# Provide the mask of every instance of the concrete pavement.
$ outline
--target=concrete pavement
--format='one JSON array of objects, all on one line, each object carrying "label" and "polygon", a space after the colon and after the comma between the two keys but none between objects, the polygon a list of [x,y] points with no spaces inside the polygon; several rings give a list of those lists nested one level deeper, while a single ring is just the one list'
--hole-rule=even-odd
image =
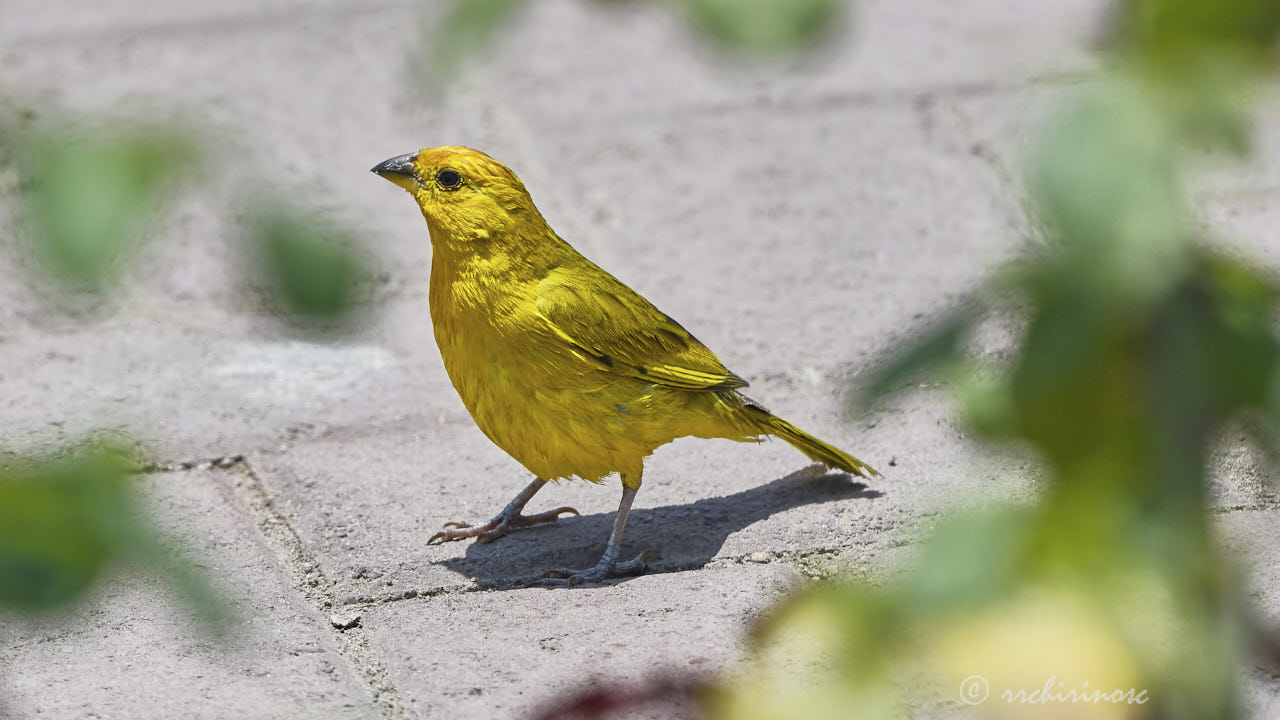
[{"label": "concrete pavement", "polygon": [[[37,112],[86,112],[126,119],[168,117],[196,127],[207,140],[205,193],[185,193],[129,274],[127,288],[86,319],[52,308],[17,261],[0,264],[0,434],[14,448],[47,447],[96,427],[121,427],[147,442],[165,468],[145,480],[155,512],[242,613],[230,650],[201,635],[179,603],[150,581],[118,577],[63,623],[0,622],[0,714],[21,718],[293,718],[517,717],[592,678],[639,679],[656,670],[715,671],[739,658],[749,621],[805,576],[843,570],[874,577],[891,572],[943,508],[1031,494],[1035,462],[973,443],[937,387],[898,398],[873,416],[842,420],[839,392],[850,377],[966,291],[1025,241],[1018,161],[1038,117],[1092,65],[1085,49],[1102,9],[1099,1],[861,2],[840,47],[804,64],[739,68],[702,47],[664,3],[537,2],[495,50],[480,54],[445,97],[428,97],[409,62],[436,15],[435,3],[271,0],[190,7],[119,0],[95,3],[4,0],[0,25],[0,93]],[[570,591],[523,587],[548,567],[590,564],[602,549],[619,487],[566,483],[543,490],[532,509],[573,504],[584,516],[486,544],[425,545],[444,520],[488,518],[529,481],[523,469],[476,430],[444,374],[425,313],[430,244],[411,199],[366,171],[379,160],[426,145],[475,145],[513,167],[557,232],[694,332],[775,412],[877,466],[886,476],[867,487],[814,469],[788,445],[685,440],[659,450],[649,462],[623,554],[655,546],[664,556],[649,576]],[[234,208],[254,182],[267,183],[359,233],[378,262],[377,308],[351,338],[325,344],[279,327],[244,290]],[[1276,477],[1228,438],[1216,474],[1224,531],[1250,559],[1258,602],[1274,620],[1280,599]],[[1280,268],[1271,232],[1280,198],[1280,125],[1264,124],[1254,166],[1213,179],[1201,192],[1206,224],[1242,237],[1247,250]],[[1248,692],[1261,717],[1280,713],[1280,681],[1257,676]],[[981,333],[979,353],[1007,353],[1010,331],[995,325]],[[12,218],[0,215],[4,250],[14,248]]]}]

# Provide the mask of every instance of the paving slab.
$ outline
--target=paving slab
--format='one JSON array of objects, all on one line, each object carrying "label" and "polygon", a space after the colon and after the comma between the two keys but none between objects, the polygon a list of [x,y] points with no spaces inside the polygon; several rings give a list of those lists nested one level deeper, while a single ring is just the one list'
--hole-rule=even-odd
[{"label": "paving slab", "polygon": [[[392,603],[371,608],[362,619],[372,645],[394,667],[393,676],[408,704],[421,717],[481,718],[517,717],[598,683],[624,683],[632,686],[661,677],[687,678],[720,670],[743,655],[745,633],[754,620],[799,579],[796,573],[783,565],[742,565],[648,577],[576,591],[535,588],[495,592],[456,594]],[[663,706],[638,717],[668,718],[685,716],[677,709]]]},{"label": "paving slab", "polygon": [[[427,104],[408,90],[411,74],[407,56],[421,44],[420,15],[429,14],[412,3],[327,3],[279,2],[249,13],[223,7],[179,10],[159,4],[143,13],[102,13],[111,26],[80,36],[72,27],[94,25],[97,14],[63,3],[28,13],[26,22],[5,26],[16,34],[33,33],[33,38],[0,50],[0,61],[13,104],[30,112],[39,121],[87,115],[101,122],[178,123],[198,136],[204,162],[189,185],[200,191],[183,196],[130,277],[137,295],[159,297],[163,302],[142,303],[142,311],[179,305],[165,320],[174,322],[185,311],[241,307],[238,263],[241,206],[266,187],[285,198],[358,233],[376,257],[393,252],[386,266],[425,265],[429,257],[425,244],[379,243],[387,235],[370,223],[382,215],[379,198],[389,207],[395,194],[367,169],[380,159],[422,142],[422,127],[447,137],[468,124],[464,110]],[[42,16],[57,20],[60,38],[44,37]],[[183,19],[176,25],[162,21],[152,33],[155,16]],[[236,18],[234,23],[221,23],[212,16]],[[393,254],[403,247],[408,257]],[[11,232],[0,237],[9,245]]]},{"label": "paving slab", "polygon": [[[1280,243],[1275,242],[1274,229],[1280,216],[1280,189],[1254,188],[1249,189],[1210,191],[1200,195],[1199,213],[1202,221],[1220,247],[1250,262],[1259,263],[1274,275],[1280,276]],[[1280,150],[1267,159],[1272,166],[1280,162]]]},{"label": "paving slab", "polygon": [[[101,426],[126,428],[145,440],[167,461],[237,453],[274,445],[304,425],[361,424],[387,417],[389,396],[406,399],[398,415],[419,410],[413,367],[388,349],[356,339],[329,345],[272,323],[246,288],[243,203],[263,185],[360,236],[372,258],[380,294],[396,294],[385,268],[412,267],[421,278],[429,261],[429,246],[416,212],[396,213],[409,226],[390,243],[375,219],[392,215],[364,202],[374,197],[403,211],[398,192],[367,171],[377,160],[420,143],[419,122],[442,132],[453,120],[434,118],[430,109],[412,109],[403,91],[408,68],[386,56],[401,57],[419,43],[418,10],[407,4],[377,7],[324,5],[285,23],[277,11],[300,5],[282,2],[230,25],[212,20],[210,13],[187,14],[183,32],[165,24],[177,14],[158,6],[127,21],[120,13],[76,15],[76,31],[93,39],[50,41],[40,30],[69,9],[67,4],[29,15],[30,23],[6,24],[7,31],[32,34],[19,48],[0,51],[0,70],[14,89],[13,101],[43,117],[87,112],[125,121],[186,121],[201,135],[207,166],[175,203],[113,297],[94,305],[49,297],[27,277],[35,271],[21,255],[20,219],[6,207],[0,214],[0,320],[0,391],[13,400],[0,425],[11,447],[51,444]],[[377,38],[361,53],[334,52],[356,37]],[[17,178],[0,178],[0,197],[16,193]],[[155,15],[161,31],[142,32]],[[95,30],[96,17],[113,25]]]},{"label": "paving slab", "polygon": [[[1245,573],[1248,591],[1264,627],[1270,628],[1273,634],[1280,633],[1280,536],[1280,509],[1243,510],[1226,513],[1217,517],[1217,524],[1224,542],[1233,552]],[[1280,711],[1280,667],[1259,665],[1250,669],[1244,684],[1244,698],[1253,718],[1275,718]]]},{"label": "paving slab", "polygon": [[[1274,229],[1280,220],[1280,184],[1273,171],[1280,160],[1280,128],[1271,123],[1258,123],[1255,128],[1254,155],[1242,163],[1234,158],[1208,156],[1201,164],[1191,166],[1186,178],[1196,218],[1212,246],[1261,267],[1273,274],[1280,273],[1280,246],[1274,240]],[[1044,241],[1029,219],[1036,210],[1025,189],[1019,186],[1042,131],[1056,110],[1076,94],[1089,91],[1087,82],[1035,83],[1007,92],[954,99],[961,125],[981,149],[980,154],[1005,184],[1004,194],[1028,211],[1014,225],[1030,244]],[[1277,478],[1239,426],[1226,431],[1211,451],[1209,472],[1210,490],[1219,508],[1274,508],[1277,501]],[[1257,102],[1263,117],[1273,114],[1278,102],[1273,88],[1259,93]]]},{"label": "paving slab", "polygon": [[534,145],[538,155],[529,162],[531,191],[558,232],[577,248],[681,322],[749,381],[764,368],[803,376],[811,367],[822,376],[845,362],[860,368],[887,339],[910,330],[912,319],[954,302],[1020,245],[1006,230],[1011,209],[1000,204],[997,179],[968,151],[962,128],[940,117],[927,129],[914,105],[906,102],[868,108],[756,111],[752,123],[726,123],[723,117],[698,115],[613,125],[609,134],[594,141],[551,136]]},{"label": "paving slab", "polygon": [[[477,116],[514,117],[519,110],[477,99],[503,96],[479,81],[450,105],[415,109],[402,91],[408,72],[379,53],[340,56],[330,49],[372,35],[387,54],[409,53],[421,39],[412,8],[390,6],[342,16],[321,10],[294,24],[264,17],[232,29],[214,23],[206,33],[153,34],[131,39],[123,26],[98,43],[69,52],[39,51],[39,42],[2,58],[7,73],[22,88],[60,88],[55,104],[72,109],[142,114],[165,101],[202,120],[224,162],[219,192],[183,201],[134,272],[135,285],[118,311],[137,320],[110,326],[49,325],[39,304],[19,303],[40,338],[17,350],[4,377],[24,381],[29,373],[63,373],[60,364],[34,362],[41,354],[76,357],[84,384],[48,385],[65,417],[41,418],[39,407],[12,415],[15,432],[54,421],[53,437],[102,423],[134,427],[169,456],[234,453],[269,445],[300,423],[360,425],[369,414],[342,410],[383,392],[374,385],[414,387],[408,372],[421,357],[430,369],[431,342],[415,344],[406,356],[390,357],[378,346],[331,353],[271,336],[251,320],[237,277],[235,238],[244,231],[225,211],[246,176],[307,188],[307,200],[334,211],[336,219],[359,229],[390,276],[391,293],[415,298],[425,290],[429,252],[420,219],[407,198],[366,172],[370,159],[453,135],[470,136],[521,170],[557,227],[583,249],[692,327],[736,369],[777,366],[777,373],[830,374],[831,363],[861,359],[914,314],[959,294],[1007,246],[991,183],[968,157],[940,158],[937,150],[964,146],[953,132],[935,141],[910,102],[855,113],[817,106],[800,118],[785,108],[766,109],[737,136],[722,137],[725,124],[716,114],[693,121],[679,114],[590,136],[564,126],[544,137],[529,117],[519,117],[508,134],[468,120]],[[552,42],[560,19],[569,28],[609,18],[578,3],[553,3],[530,19]],[[305,387],[309,374],[332,375],[351,392],[309,402],[290,401],[290,389]],[[897,224],[879,225],[885,207],[910,207],[921,196],[954,198]],[[203,382],[151,393],[172,403],[149,403],[144,382],[192,377]],[[169,421],[172,406],[209,408],[189,432]],[[963,262],[920,264],[916,237]],[[657,144],[680,156],[685,170],[672,176],[663,155],[640,152]],[[104,362],[86,362],[69,347],[108,347]],[[269,74],[256,71],[281,51],[294,60]],[[849,307],[865,308],[880,321],[849,323]],[[749,307],[740,300],[764,287],[777,289]],[[791,348],[822,347],[796,363]],[[209,270],[195,273],[173,271],[197,260]],[[775,76],[764,88],[790,87],[791,79]],[[438,365],[426,373],[429,388],[439,387]],[[583,122],[614,112],[603,102]],[[337,116],[326,111],[339,96],[347,109]],[[796,137],[830,138],[796,148]],[[751,261],[756,252],[771,252],[771,262]],[[931,295],[904,303],[921,286]],[[141,73],[143,67],[168,67],[164,73]],[[779,187],[803,188],[780,197]],[[299,122],[320,115],[327,123]],[[119,67],[104,78],[98,68]]]},{"label": "paving slab", "polygon": [[1280,548],[1276,538],[1280,535],[1280,509],[1240,510],[1219,515],[1216,520],[1224,542],[1233,552],[1245,571],[1249,590],[1259,612],[1274,627],[1280,629]]},{"label": "paving slab", "polygon": [[0,621],[0,693],[12,717],[121,720],[149,717],[225,718],[229,717],[355,719],[379,717],[369,696],[340,652],[329,626],[295,591],[251,519],[238,507],[227,475],[212,470],[152,475],[144,481],[148,511],[166,533],[182,542],[182,555],[204,570],[239,617],[223,642],[203,632],[190,612],[157,581],[131,575],[114,578],[67,618],[43,620],[10,616]]},{"label": "paving slab", "polygon": [[1280,507],[1280,478],[1263,452],[1256,448],[1253,438],[1238,430],[1228,434],[1212,452],[1209,459],[1208,477],[1211,494],[1217,508],[1235,510],[1259,510]]},{"label": "paving slab", "polygon": [[[0,68],[13,104],[42,120],[86,117],[104,121],[178,125],[196,135],[203,161],[177,206],[129,276],[144,309],[169,310],[165,322],[180,320],[182,312],[212,306],[235,310],[243,307],[238,256],[245,203],[270,193],[355,233],[383,271],[427,267],[428,245],[404,238],[426,239],[418,216],[387,211],[404,197],[367,170],[380,160],[430,142],[457,142],[474,120],[467,108],[423,97],[410,56],[422,46],[424,17],[439,13],[442,5],[410,3],[310,3],[283,1],[246,14],[222,6],[180,11],[158,5],[128,20],[116,14],[110,29],[57,41],[38,34],[42,17],[62,18],[72,25],[91,23],[95,13],[69,12],[71,5],[31,14],[34,39],[0,49]],[[185,24],[161,24],[149,32],[151,15],[185,17]],[[11,233],[4,232],[0,245],[11,243]],[[234,17],[236,22],[222,22],[210,16]]]},{"label": "paving slab", "polygon": [[[460,408],[428,424],[383,424],[360,429],[337,427],[296,443],[283,452],[251,455],[248,462],[290,520],[308,552],[335,583],[341,600],[357,600],[428,593],[475,584],[505,586],[535,581],[544,569],[594,565],[607,537],[621,489],[615,479],[598,486],[576,480],[545,487],[528,507],[535,512],[567,504],[584,514],[550,526],[521,530],[493,543],[459,542],[427,547],[426,540],[447,520],[482,521],[492,516],[531,479],[519,465],[489,442]],[[688,439],[663,447],[647,462],[646,481],[638,496],[623,546],[624,555],[656,548],[664,557],[652,566],[655,571],[684,569],[737,560],[755,554],[782,559],[838,548],[901,543],[917,523],[946,508],[1032,495],[1034,465],[1025,458],[988,453],[967,438],[934,393],[909,395],[887,410],[888,417],[873,427],[839,424],[827,399],[828,437],[850,448],[870,450],[864,457],[880,465],[886,476],[865,483],[812,465],[786,444],[774,441],[760,445]],[[824,394],[797,392],[806,407],[823,407]]]},{"label": "paving slab", "polygon": [[[1280,196],[1280,125],[1257,121],[1252,128],[1249,157],[1241,158],[1222,153],[1207,153],[1188,163],[1183,178],[1195,218],[1215,246],[1259,262],[1274,272],[1280,272],[1280,249],[1272,239],[1277,200]],[[1043,132],[1058,112],[1075,97],[1088,92],[1097,75],[1086,74],[1068,81],[1041,81],[995,93],[978,94],[950,100],[959,115],[959,122],[978,150],[1002,178],[1002,194],[1026,210],[1018,220],[1018,231],[1025,237],[1038,239],[1041,232],[1027,220],[1037,212],[1024,185],[1028,166]],[[1280,93],[1270,86],[1258,90],[1253,109],[1256,118],[1274,117],[1280,105]]]},{"label": "paving slab", "polygon": [[[834,40],[814,56],[795,61],[762,62],[757,57],[714,54],[691,34],[683,14],[673,6],[650,3],[619,4],[614,8],[571,0],[550,0],[536,4],[491,53],[473,61],[475,86],[541,131],[566,124],[580,129],[595,120],[609,124],[636,117],[677,116],[714,108],[749,114],[767,108],[779,109],[819,98],[838,103],[847,100],[875,102],[882,97],[997,84],[1014,85],[1034,77],[1093,66],[1085,51],[1107,4],[1098,0],[1030,4],[1013,0],[982,0],[949,7],[926,3],[871,0],[856,3],[837,25]],[[538,87],[545,92],[510,92],[517,87]]]},{"label": "paving slab", "polygon": [[[591,675],[643,678],[648,667],[715,668],[733,662],[745,622],[800,575],[842,570],[884,578],[945,507],[1032,496],[1038,468],[1032,458],[996,454],[965,435],[941,389],[922,387],[865,416],[842,418],[841,392],[879,353],[924,326],[1032,235],[1022,211],[1017,151],[1041,105],[1095,65],[1084,50],[1104,11],[1101,0],[1043,3],[985,0],[957,4],[864,0],[846,20],[842,42],[820,57],[772,69],[700,50],[671,4],[540,1],[443,96],[422,89],[411,61],[443,3],[276,0],[192,8],[117,0],[97,4],[10,0],[20,22],[0,24],[0,75],[22,107],[194,123],[206,142],[206,185],[181,197],[129,274],[127,289],[83,320],[51,309],[14,262],[0,262],[0,432],[9,447],[57,442],[99,425],[128,427],[169,461],[240,453],[342,601],[371,602],[360,622],[418,715],[518,715]],[[686,440],[661,449],[650,461],[624,551],[662,550],[655,574],[580,590],[457,591],[527,582],[549,567],[589,565],[600,553],[619,496],[618,484],[565,483],[542,491],[533,509],[575,504],[585,515],[494,542],[424,546],[444,519],[485,520],[529,480],[522,468],[482,437],[453,393],[435,349],[424,304],[430,251],[422,221],[408,197],[366,171],[375,161],[425,145],[460,142],[486,149],[518,170],[557,231],[681,321],[753,384],[749,393],[777,413],[875,464],[886,476],[867,485],[812,469],[789,446]],[[182,612],[132,579],[114,584],[76,625],[43,629],[41,638],[0,643],[0,660],[26,663],[6,693],[62,718],[92,710],[132,718],[142,703],[179,713],[204,695],[212,717],[271,714],[293,702],[317,717],[365,717],[371,704],[336,651],[331,629],[296,594],[217,474],[183,473],[154,478],[161,504],[210,556],[248,616],[249,657],[225,657],[192,636]],[[343,342],[322,344],[272,324],[244,285],[239,207],[265,183],[360,237],[374,260],[378,309]],[[1264,126],[1258,164],[1211,187],[1210,219],[1225,231],[1267,239],[1274,224],[1274,130]],[[1222,508],[1273,508],[1260,467],[1229,439],[1215,471]],[[979,354],[1000,358],[1016,329],[995,324],[974,342]],[[1269,539],[1272,516],[1226,513],[1251,538]],[[1267,678],[1249,690],[1262,718],[1280,704]],[[1259,602],[1274,612],[1274,567],[1260,565]],[[12,256],[15,220],[0,208],[0,249]],[[596,642],[613,629],[626,631],[625,648]],[[16,178],[0,175],[0,195],[14,191]],[[88,686],[105,668],[113,687]]]},{"label": "paving slab", "polygon": [[106,38],[149,36],[187,32],[196,35],[221,26],[239,27],[281,22],[307,16],[334,14],[372,5],[383,8],[396,2],[358,3],[347,0],[274,0],[267,2],[232,1],[215,5],[190,6],[153,2],[140,3],[129,0],[110,0],[89,6],[70,0],[43,2],[36,0],[7,0],[6,10],[22,21],[6,23],[0,34],[6,45],[29,46],[83,44]]},{"label": "paving slab", "polygon": [[[997,180],[945,117],[926,124],[911,102],[895,102],[849,111],[817,108],[804,115],[761,109],[755,123],[727,125],[715,114],[615,123],[606,137],[550,135],[538,143],[525,143],[526,120],[496,108],[478,113],[499,118],[489,130],[499,158],[507,147],[548,218],[571,242],[683,322],[751,383],[752,396],[796,423],[882,467],[905,501],[824,505],[821,499],[861,494],[842,479],[800,494],[773,491],[770,482],[805,483],[794,474],[807,464],[779,442],[761,449],[694,440],[661,450],[650,465],[640,507],[628,538],[629,549],[657,539],[667,570],[758,552],[788,554],[869,539],[909,515],[1027,484],[1014,470],[993,483],[993,462],[964,436],[948,412],[916,398],[853,425],[841,419],[841,395],[852,374],[871,362],[873,350],[926,324],[922,310],[946,306],[978,281],[991,263],[1018,248],[1004,231],[1010,210],[998,204]],[[486,441],[466,415],[443,376],[420,298],[408,293],[389,302],[375,338],[421,366],[439,413],[434,420],[406,415],[360,426],[334,425],[280,453],[254,455],[251,464],[296,520],[302,539],[350,597],[428,591],[473,580],[491,583],[531,578],[547,566],[591,564],[606,536],[618,491],[571,484],[546,490],[533,506],[574,504],[590,517],[519,534],[494,545],[423,546],[443,519],[487,519],[527,482],[523,469]],[[408,198],[397,196],[394,212],[421,224]],[[796,144],[796,137],[833,137],[832,143]],[[680,157],[679,172],[672,173],[668,157]],[[425,273],[405,286],[426,285]],[[923,196],[947,199],[921,206]],[[420,227],[405,236],[419,243]]]},{"label": "paving slab", "polygon": [[331,423],[354,425],[390,422],[407,415],[429,418],[438,394],[414,362],[383,345],[355,339],[334,343],[249,329],[178,327],[128,317],[56,333],[13,335],[0,339],[0,388],[8,402],[0,427],[11,447],[58,442],[100,427],[124,428],[145,442],[158,459],[172,461],[240,454],[256,448],[274,447],[306,428]]}]

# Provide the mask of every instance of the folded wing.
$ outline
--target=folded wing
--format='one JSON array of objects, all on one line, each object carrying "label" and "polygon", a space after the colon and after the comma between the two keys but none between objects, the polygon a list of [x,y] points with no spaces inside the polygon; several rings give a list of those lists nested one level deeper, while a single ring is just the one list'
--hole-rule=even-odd
[{"label": "folded wing", "polygon": [[668,387],[691,390],[707,390],[745,387],[748,383],[726,369],[715,355],[679,324],[621,282],[583,258],[586,267],[553,269],[538,285],[537,310],[549,325],[553,334],[576,350],[618,373]]}]

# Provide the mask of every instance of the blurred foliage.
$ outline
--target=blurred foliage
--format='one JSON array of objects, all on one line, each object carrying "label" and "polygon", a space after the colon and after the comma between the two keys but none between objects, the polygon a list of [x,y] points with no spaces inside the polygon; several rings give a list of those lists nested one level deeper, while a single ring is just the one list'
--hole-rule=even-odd
[{"label": "blurred foliage", "polygon": [[858,405],[866,404],[902,386],[934,366],[943,364],[945,360],[957,358],[963,339],[976,318],[976,308],[962,307],[940,320],[918,336],[910,347],[896,356],[877,371],[871,381],[859,389],[855,399]]},{"label": "blurred foliage", "polygon": [[[591,0],[599,5],[616,5],[660,2],[686,14],[691,29],[728,51],[771,55],[811,51],[831,35],[835,22],[849,4],[849,0]],[[429,74],[437,78],[446,78],[456,73],[468,59],[483,54],[501,30],[511,24],[519,13],[531,4],[526,0],[452,0],[439,23],[426,39],[426,57]]]},{"label": "blurred foliage", "polygon": [[0,457],[0,607],[31,613],[55,611],[75,602],[112,566],[125,565],[150,571],[180,593],[186,602],[212,630],[223,628],[228,611],[199,573],[173,555],[161,534],[150,525],[138,505],[135,486],[136,458],[123,446],[88,441],[50,457]]},{"label": "blurred foliage", "polygon": [[[1034,505],[963,512],[939,525],[903,578],[883,587],[831,583],[797,594],[759,625],[753,661],[740,678],[720,684],[707,704],[715,718],[889,718],[910,714],[912,704],[974,705],[976,714],[993,717],[1236,718],[1243,713],[1237,689],[1247,658],[1272,640],[1260,631],[1209,524],[1206,448],[1225,422],[1241,415],[1271,419],[1260,426],[1273,440],[1280,431],[1280,293],[1273,279],[1238,259],[1217,254],[1197,229],[1180,180],[1200,150],[1248,150],[1250,90],[1274,69],[1280,6],[1270,0],[1132,0],[1118,5],[1107,72],[1055,112],[1029,162],[1028,180],[1052,239],[1049,251],[1004,272],[996,282],[1028,315],[1020,346],[1008,367],[983,367],[963,354],[966,338],[992,305],[990,288],[925,332],[869,380],[863,398],[877,398],[933,367],[954,378],[969,423],[988,440],[1034,446],[1048,466],[1042,496]],[[1111,702],[1063,702],[1053,695],[1096,691],[1122,698]]]},{"label": "blurred foliage", "polygon": [[[7,136],[0,144],[0,163],[12,164],[18,171],[17,215],[25,221],[30,252],[58,290],[108,294],[158,221],[160,211],[184,182],[197,192],[203,191],[197,175],[210,161],[200,156],[198,140],[189,133],[123,124],[99,124],[92,128],[57,121],[33,123],[14,131],[14,123],[0,122]],[[279,199],[262,205],[251,221],[253,241],[247,259],[264,279],[286,321],[307,321],[344,316],[359,300],[368,264],[352,236]]]},{"label": "blurred foliage", "polygon": [[683,0],[695,28],[728,49],[770,53],[789,52],[811,49],[827,36],[848,0]]},{"label": "blurred foliage", "polygon": [[1197,0],[1130,0],[1116,4],[1117,12],[1113,26],[1112,41],[1117,48],[1139,62],[1189,69],[1207,61],[1216,62],[1211,56],[1229,56],[1252,63],[1273,61],[1278,50],[1277,41],[1280,36],[1280,4],[1258,0],[1219,0],[1210,4]]},{"label": "blurred foliage", "polygon": [[[32,110],[11,111],[7,102],[0,109],[0,192],[10,195],[41,277],[53,280],[51,288],[64,293],[106,295],[112,292],[178,187],[188,185],[201,192],[195,176],[207,164],[193,135],[168,129],[99,122],[90,127],[62,121],[40,121]],[[86,443],[47,458],[0,457],[0,607],[32,613],[65,608],[81,597],[112,565],[131,565],[153,573],[184,598],[214,631],[220,629],[227,611],[194,568],[173,555],[137,505],[134,479],[124,452],[113,445]],[[365,264],[350,237],[319,221],[301,221],[302,212],[280,202],[258,216],[253,229],[258,252],[247,260],[260,269],[286,320],[311,323],[343,317],[359,298]],[[15,176],[16,191],[7,192]]]},{"label": "blurred foliage", "polygon": [[500,29],[507,25],[524,6],[523,0],[457,0],[451,2],[438,29],[429,36],[426,51],[429,73],[436,77],[449,77],[458,71],[468,59],[488,47]]},{"label": "blurred foliage", "polygon": [[254,215],[250,223],[251,241],[255,248],[265,281],[272,290],[272,297],[289,318],[311,325],[340,323],[354,309],[368,283],[367,264],[356,250],[358,246],[351,236],[327,224],[305,217],[301,211],[278,200]]},{"label": "blurred foliage", "polygon": [[35,254],[55,279],[75,290],[103,291],[115,277],[123,261],[135,250],[169,187],[196,162],[193,145],[177,133],[136,128],[118,128],[95,132],[66,127],[38,129],[17,144],[23,214],[30,226]]}]

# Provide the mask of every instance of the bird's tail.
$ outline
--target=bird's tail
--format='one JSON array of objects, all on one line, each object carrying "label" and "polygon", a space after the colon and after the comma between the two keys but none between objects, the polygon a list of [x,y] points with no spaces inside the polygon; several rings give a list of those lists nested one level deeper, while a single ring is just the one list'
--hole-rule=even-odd
[{"label": "bird's tail", "polygon": [[783,439],[812,460],[837,469],[862,477],[879,476],[877,471],[862,461],[813,436],[787,421],[774,415],[761,406],[747,399],[743,411],[756,427],[763,433],[773,435]]}]

